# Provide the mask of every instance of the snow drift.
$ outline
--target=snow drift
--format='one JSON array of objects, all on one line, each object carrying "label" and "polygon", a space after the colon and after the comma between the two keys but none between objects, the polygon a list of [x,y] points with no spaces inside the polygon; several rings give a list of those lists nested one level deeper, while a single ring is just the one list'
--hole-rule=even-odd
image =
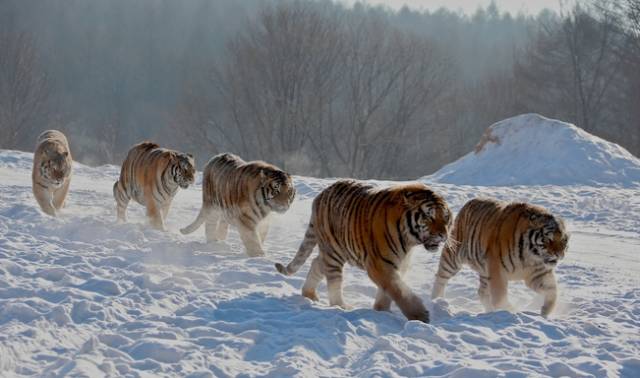
[{"label": "snow drift", "polygon": [[503,186],[510,185],[617,185],[625,187],[633,187],[640,186],[640,160],[622,147],[590,134],[572,124],[543,117],[537,114],[524,114],[495,123],[488,128],[473,151],[456,161],[447,165],[428,178],[438,182],[465,185]]}]

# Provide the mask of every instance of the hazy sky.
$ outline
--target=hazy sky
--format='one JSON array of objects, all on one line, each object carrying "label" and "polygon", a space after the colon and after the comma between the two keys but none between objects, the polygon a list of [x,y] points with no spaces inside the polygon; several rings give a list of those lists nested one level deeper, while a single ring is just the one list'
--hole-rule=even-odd
[{"label": "hazy sky", "polygon": [[[487,6],[492,0],[367,0],[360,2],[365,2],[372,5],[385,4],[395,9],[399,9],[404,5],[417,9],[426,9],[433,10],[442,7],[446,7],[453,10],[461,10],[468,14],[472,14],[479,6]],[[520,11],[531,14],[536,14],[544,8],[548,8],[559,11],[561,2],[567,3],[567,0],[494,0],[501,12],[508,11],[514,15]],[[342,2],[350,4],[356,2],[356,0],[341,0]]]}]

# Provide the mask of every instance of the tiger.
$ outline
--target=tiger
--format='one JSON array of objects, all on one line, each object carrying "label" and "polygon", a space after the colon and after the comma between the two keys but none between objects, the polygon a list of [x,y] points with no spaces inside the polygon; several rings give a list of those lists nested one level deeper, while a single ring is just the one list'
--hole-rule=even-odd
[{"label": "tiger", "polygon": [[57,130],[48,130],[43,132],[38,136],[36,148],[33,161],[32,178],[32,190],[35,198],[43,212],[51,216],[56,217],[60,209],[64,206],[70,183],[72,171],[72,158],[68,142],[66,136],[61,132]]},{"label": "tiger", "polygon": [[541,309],[541,315],[547,317],[554,309],[557,297],[557,287],[554,269],[560,260],[564,258],[569,238],[563,220],[541,207],[526,203],[508,203],[486,198],[472,199],[463,206],[455,220],[451,236],[453,240],[442,251],[432,291],[432,299],[442,297],[448,280],[458,273],[463,265],[467,265],[479,274],[479,282],[478,295],[487,312],[496,309],[514,310],[507,300],[508,281],[523,280],[529,288],[544,295],[544,302]]},{"label": "tiger", "polygon": [[120,178],[113,184],[113,194],[116,202],[117,218],[118,222],[127,222],[126,212],[128,204],[131,199],[146,207],[147,213],[151,226],[159,230],[166,230],[165,221],[172,201],[179,188],[185,189],[194,182],[196,171],[194,157],[190,154],[162,148],[158,144],[150,142],[143,142],[133,146],[129,151],[121,167]]},{"label": "tiger", "polygon": [[292,275],[303,265],[317,244],[320,253],[313,260],[302,290],[302,295],[314,301],[319,301],[315,290],[321,279],[326,278],[330,305],[351,308],[344,303],[342,294],[343,266],[348,263],[365,271],[378,288],[373,307],[376,311],[390,311],[391,300],[395,302],[407,319],[429,322],[429,313],[419,297],[412,291],[402,278],[410,263],[411,248],[421,244],[429,251],[436,251],[440,244],[447,241],[452,218],[449,208],[443,197],[422,183],[400,184],[386,188],[378,188],[365,182],[354,180],[339,180],[322,191],[313,201],[311,217],[304,238],[293,260],[286,266],[276,262],[275,267],[283,275]]},{"label": "tiger", "polygon": [[295,198],[296,192],[291,176],[276,166],[260,161],[246,162],[234,154],[224,153],[212,157],[203,169],[203,204],[197,217],[190,225],[180,230],[184,234],[192,233],[204,223],[207,242],[217,241],[226,239],[229,224],[234,225],[238,230],[248,256],[253,257],[265,255],[262,245],[267,235],[269,224],[269,214],[273,211],[280,213],[286,212]]}]

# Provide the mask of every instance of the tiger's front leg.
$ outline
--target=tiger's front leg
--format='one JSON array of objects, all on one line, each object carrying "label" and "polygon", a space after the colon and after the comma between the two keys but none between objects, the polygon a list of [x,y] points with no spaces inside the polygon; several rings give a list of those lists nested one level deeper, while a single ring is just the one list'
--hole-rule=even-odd
[{"label": "tiger's front leg", "polygon": [[150,221],[151,226],[156,229],[161,231],[165,231],[164,219],[162,214],[161,207],[157,204],[156,204],[154,200],[147,201],[147,215]]},{"label": "tiger's front leg", "polygon": [[368,270],[370,278],[396,303],[408,320],[419,320],[429,324],[429,313],[419,297],[404,283],[398,271],[390,267],[384,269],[379,269],[373,268]]},{"label": "tiger's front leg", "polygon": [[68,179],[65,181],[61,187],[54,191],[53,195],[52,202],[53,207],[57,210],[61,209],[65,205],[65,201],[69,188],[70,182],[70,178],[66,178]]},{"label": "tiger's front leg", "polygon": [[[389,311],[391,306],[392,298],[380,287],[378,287],[375,300],[373,307],[375,311]],[[409,268],[410,262],[410,256],[405,256],[400,265],[398,271],[400,276],[404,277],[406,273]]]},{"label": "tiger's front leg", "polygon": [[238,229],[240,236],[241,240],[242,240],[246,250],[246,253],[251,257],[255,257],[264,256],[265,254],[263,250],[258,232],[255,228],[251,228],[243,224],[239,224]]},{"label": "tiger's front leg", "polygon": [[34,188],[35,197],[42,210],[47,214],[51,216],[56,217],[57,213],[56,209],[53,203],[53,194],[49,190],[37,188]]},{"label": "tiger's front leg", "polygon": [[490,275],[488,279],[488,283],[490,295],[491,310],[502,310],[513,311],[513,307],[508,300],[508,281],[499,267],[495,266],[499,263],[494,263],[490,268]]},{"label": "tiger's front leg", "polygon": [[544,295],[544,302],[540,312],[543,317],[548,317],[555,307],[557,296],[557,285],[555,276],[552,270],[547,273],[542,275],[542,276],[534,274],[527,278],[525,283],[530,288],[536,292]]},{"label": "tiger's front leg", "polygon": [[378,287],[373,308],[374,310],[379,311],[389,311],[391,305],[392,299],[382,288]]},{"label": "tiger's front leg", "polygon": [[269,229],[269,217],[263,219],[259,222],[257,226],[261,242],[264,243],[265,240]]},{"label": "tiger's front leg", "polygon": [[431,297],[434,299],[444,296],[446,286],[449,280],[459,272],[461,268],[461,262],[457,256],[458,250],[454,246],[446,245],[443,249],[439,262],[439,266],[437,271],[432,289]]},{"label": "tiger's front leg", "polygon": [[53,193],[49,192],[47,192],[46,197],[46,204],[43,208],[44,211],[48,214],[54,217],[58,217],[58,212],[54,204],[53,197]]}]

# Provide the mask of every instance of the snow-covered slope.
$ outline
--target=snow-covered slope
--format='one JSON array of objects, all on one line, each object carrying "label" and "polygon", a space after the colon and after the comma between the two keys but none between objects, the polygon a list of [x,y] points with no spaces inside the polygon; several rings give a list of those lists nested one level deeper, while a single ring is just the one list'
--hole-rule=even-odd
[{"label": "snow-covered slope", "polygon": [[478,185],[616,185],[625,187],[640,186],[640,160],[620,146],[590,134],[571,124],[543,117],[536,114],[525,114],[498,122],[488,128],[479,142],[475,150],[456,161],[446,166],[431,176],[432,180],[444,183]]},{"label": "snow-covered slope", "polygon": [[0,376],[188,376],[192,377],[261,376],[445,376],[468,377],[493,376],[640,376],[640,360],[640,191],[636,188],[574,186],[498,187],[435,185],[456,212],[466,200],[483,194],[505,199],[528,200],[548,207],[566,218],[572,237],[567,258],[557,269],[560,291],[558,310],[550,320],[539,317],[540,299],[519,283],[510,287],[511,300],[521,312],[482,313],[476,294],[477,275],[466,269],[452,280],[445,299],[432,303],[429,296],[438,256],[416,248],[407,281],[432,311],[432,324],[407,322],[395,307],[391,313],[371,311],[375,289],[364,272],[347,267],[344,298],[355,308],[349,312],[327,306],[325,285],[320,288],[321,303],[315,304],[298,295],[309,265],[290,278],[277,274],[272,263],[289,261],[303,236],[313,197],[331,181],[296,176],[299,196],[288,214],[275,217],[266,244],[267,257],[247,259],[234,229],[226,242],[205,244],[203,230],[184,237],[177,230],[194,219],[200,206],[200,185],[179,192],[169,215],[167,234],[148,229],[141,206],[130,205],[130,224],[116,225],[111,189],[118,167],[91,168],[76,164],[67,207],[57,221],[41,214],[30,192],[31,154],[0,150]]}]

